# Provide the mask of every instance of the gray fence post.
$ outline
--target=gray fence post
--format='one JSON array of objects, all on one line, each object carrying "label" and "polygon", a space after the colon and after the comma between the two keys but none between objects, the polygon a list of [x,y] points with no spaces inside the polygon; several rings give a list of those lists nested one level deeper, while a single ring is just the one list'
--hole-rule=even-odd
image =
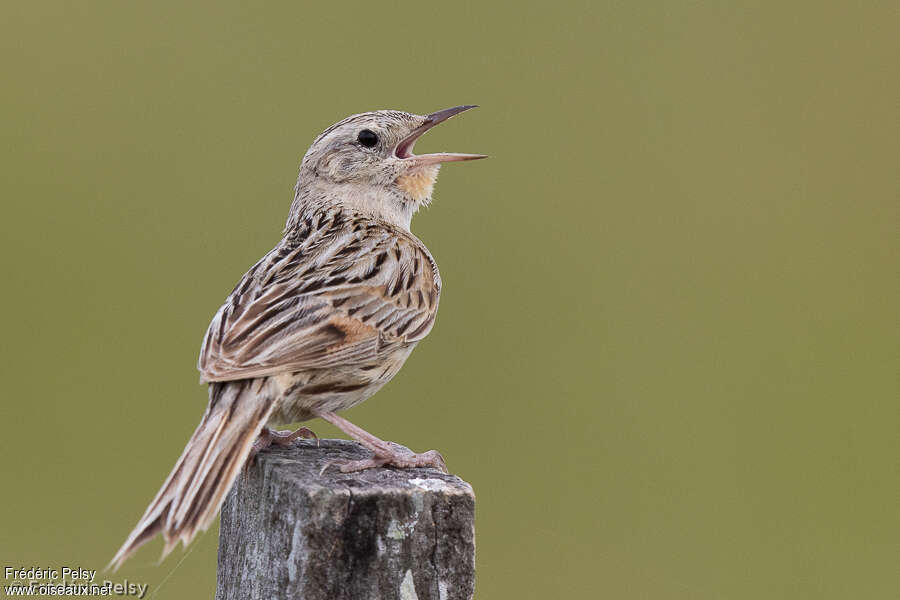
[{"label": "gray fence post", "polygon": [[431,469],[376,469],[343,475],[335,466],[320,471],[333,460],[367,458],[370,453],[354,442],[323,439],[320,446],[304,439],[287,448],[270,449],[258,454],[257,462],[240,475],[223,506],[219,539],[216,600],[335,600],[339,599],[470,600],[474,593],[475,552],[474,521],[475,498],[471,486],[457,477]]}]

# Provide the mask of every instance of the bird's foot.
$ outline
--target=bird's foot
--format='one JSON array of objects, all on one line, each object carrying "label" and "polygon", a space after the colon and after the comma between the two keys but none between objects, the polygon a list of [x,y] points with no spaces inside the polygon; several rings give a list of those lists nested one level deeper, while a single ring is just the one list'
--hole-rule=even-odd
[{"label": "bird's foot", "polygon": [[270,445],[289,446],[296,438],[313,439],[319,444],[319,438],[313,431],[306,427],[301,427],[296,430],[292,431],[287,430],[277,431],[266,428],[264,430],[270,438]]},{"label": "bird's foot", "polygon": [[332,412],[324,412],[317,415],[341,430],[373,452],[374,456],[368,459],[349,461],[336,461],[326,464],[322,471],[333,465],[339,466],[340,470],[345,473],[386,466],[392,466],[401,468],[434,467],[448,474],[446,463],[439,452],[432,450],[419,454],[414,453],[400,446],[380,439]]},{"label": "bird's foot", "polygon": [[263,427],[257,439],[253,444],[247,464],[254,462],[258,453],[263,450],[273,445],[282,446],[289,446],[296,438],[313,439],[319,444],[319,438],[313,431],[305,427],[301,427],[294,431],[285,430],[281,431],[272,430],[267,427]]},{"label": "bird's foot", "polygon": [[423,453],[414,453],[406,451],[397,451],[393,450],[389,453],[377,452],[372,458],[359,460],[335,461],[333,464],[339,467],[340,471],[346,473],[387,466],[402,468],[431,467],[438,469],[444,473],[449,473],[446,464],[441,454],[434,449]]}]

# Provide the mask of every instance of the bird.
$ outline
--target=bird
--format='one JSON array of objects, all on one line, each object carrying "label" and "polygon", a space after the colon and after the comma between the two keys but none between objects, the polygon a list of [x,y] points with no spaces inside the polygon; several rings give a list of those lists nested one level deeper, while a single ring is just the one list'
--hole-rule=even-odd
[{"label": "bird", "polygon": [[482,159],[486,155],[453,153],[413,154],[415,142],[429,129],[476,105],[461,105],[422,116],[397,110],[380,110],[352,115],[329,127],[315,139],[302,159],[292,201],[281,240],[241,278],[211,321],[201,346],[198,367],[210,397],[205,412],[170,474],[110,564],[114,571],[142,545],[160,533],[164,539],[163,559],[180,541],[185,547],[212,523],[239,472],[262,450],[271,444],[286,445],[298,438],[318,439],[309,428],[280,431],[272,427],[322,418],[370,450],[372,457],[336,464],[344,473],[379,467],[433,467],[447,471],[443,457],[435,449],[418,454],[374,436],[337,414],[368,399],[396,375],[414,348],[433,329],[441,291],[441,276],[431,252],[410,230],[411,219],[419,209],[430,204],[437,175],[443,163]]}]

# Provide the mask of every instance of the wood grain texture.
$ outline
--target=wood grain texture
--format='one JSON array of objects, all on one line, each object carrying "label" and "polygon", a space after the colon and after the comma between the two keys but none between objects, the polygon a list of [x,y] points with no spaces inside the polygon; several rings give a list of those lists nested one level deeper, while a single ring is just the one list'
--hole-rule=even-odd
[{"label": "wood grain texture", "polygon": [[216,600],[337,599],[470,600],[474,593],[474,494],[470,485],[458,478],[432,469],[378,469],[345,475],[333,466],[320,475],[323,466],[334,460],[359,460],[370,454],[355,442],[323,439],[319,448],[314,441],[300,441],[290,448],[267,450],[238,478],[221,511]]}]

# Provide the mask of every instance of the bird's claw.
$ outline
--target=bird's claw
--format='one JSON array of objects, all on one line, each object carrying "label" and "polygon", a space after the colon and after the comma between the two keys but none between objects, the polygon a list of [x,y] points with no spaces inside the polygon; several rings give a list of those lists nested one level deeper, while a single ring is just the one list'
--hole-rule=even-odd
[{"label": "bird's claw", "polygon": [[436,468],[445,474],[449,472],[441,454],[435,450],[431,450],[419,454],[408,452],[396,452],[389,454],[375,454],[371,458],[356,460],[339,460],[331,461],[322,468],[320,474],[331,466],[337,466],[342,473],[347,473],[388,466],[396,467],[401,469],[427,467]]},{"label": "bird's claw", "polygon": [[282,446],[289,446],[296,438],[315,439],[318,447],[320,443],[318,436],[311,430],[305,427],[301,427],[294,431],[285,430],[277,431],[264,427],[260,432],[258,437],[252,447],[246,463],[247,467],[255,462],[259,452],[273,445]]}]

